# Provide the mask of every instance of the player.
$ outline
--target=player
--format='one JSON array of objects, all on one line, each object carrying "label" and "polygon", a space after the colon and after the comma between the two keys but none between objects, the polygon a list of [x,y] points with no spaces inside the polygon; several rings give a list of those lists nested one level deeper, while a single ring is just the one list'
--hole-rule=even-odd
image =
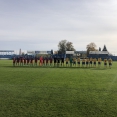
[{"label": "player", "polygon": [[53,61],[51,56],[49,60],[50,61],[50,65],[52,68],[52,61]]},{"label": "player", "polygon": [[39,58],[35,57],[35,66],[37,66],[38,59]]},{"label": "player", "polygon": [[76,68],[76,58],[73,58],[73,67],[75,65]]},{"label": "player", "polygon": [[42,55],[39,60],[40,60],[39,66],[42,66],[43,62],[43,60]]},{"label": "player", "polygon": [[94,62],[94,67],[96,67],[96,63],[97,59],[95,58],[94,57],[93,64]]},{"label": "player", "polygon": [[24,56],[24,65],[26,65],[26,58]]},{"label": "player", "polygon": [[64,57],[62,57],[61,60],[61,66],[65,67],[64,66]]},{"label": "player", "polygon": [[33,57],[31,57],[30,62],[30,66],[33,66]]},{"label": "player", "polygon": [[14,56],[13,61],[13,66],[15,66],[16,62],[16,58]]},{"label": "player", "polygon": [[82,61],[82,67],[86,66],[85,65],[85,58],[83,58]]},{"label": "player", "polygon": [[78,67],[80,67],[80,58],[77,59]]},{"label": "player", "polygon": [[70,67],[72,67],[72,64],[73,60],[74,59],[70,58]]},{"label": "player", "polygon": [[45,63],[46,58],[44,56],[43,59],[43,64],[42,62],[43,66],[47,65]]},{"label": "player", "polygon": [[48,60],[48,56],[45,60],[46,64],[46,66],[48,66],[49,58]]},{"label": "player", "polygon": [[56,66],[57,60],[56,55],[54,58],[54,68]]},{"label": "player", "polygon": [[112,61],[111,57],[108,61],[109,66],[110,70],[112,65]]},{"label": "player", "polygon": [[102,66],[101,65],[101,58],[98,58],[98,67]]},{"label": "player", "polygon": [[30,60],[28,56],[27,58],[26,62],[27,60],[27,65],[29,65]]},{"label": "player", "polygon": [[57,67],[59,67],[60,62],[60,58],[57,58]]},{"label": "player", "polygon": [[66,67],[68,67],[69,58],[67,58],[65,59],[66,63]]},{"label": "player", "polygon": [[92,65],[93,59],[91,57],[89,61],[90,61],[90,67],[92,67]]},{"label": "player", "polygon": [[19,62],[20,60],[18,56],[17,59],[16,63],[19,67]]},{"label": "player", "polygon": [[104,59],[104,67],[107,68],[107,59]]},{"label": "player", "polygon": [[19,57],[19,63],[21,67],[21,57]]},{"label": "player", "polygon": [[89,63],[89,58],[87,58],[86,61],[86,67],[88,67]]},{"label": "player", "polygon": [[23,57],[20,57],[20,66],[23,66]]}]

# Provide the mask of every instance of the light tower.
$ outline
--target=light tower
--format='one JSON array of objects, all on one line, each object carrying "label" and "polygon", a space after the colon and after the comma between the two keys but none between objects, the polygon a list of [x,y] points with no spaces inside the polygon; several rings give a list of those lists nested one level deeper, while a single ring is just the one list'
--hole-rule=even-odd
[{"label": "light tower", "polygon": [[21,48],[19,51],[19,55],[21,55]]}]

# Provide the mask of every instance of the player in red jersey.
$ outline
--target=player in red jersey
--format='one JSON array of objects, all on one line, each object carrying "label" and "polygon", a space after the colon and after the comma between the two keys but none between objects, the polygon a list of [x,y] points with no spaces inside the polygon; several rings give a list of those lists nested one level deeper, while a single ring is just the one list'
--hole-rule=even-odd
[{"label": "player in red jersey", "polygon": [[50,57],[49,61],[50,59],[50,66],[52,66],[52,60],[53,62],[52,57]]},{"label": "player in red jersey", "polygon": [[21,57],[19,57],[19,63],[21,67]]},{"label": "player in red jersey", "polygon": [[43,62],[43,60],[42,55],[39,60],[40,60],[40,66],[42,66]]}]

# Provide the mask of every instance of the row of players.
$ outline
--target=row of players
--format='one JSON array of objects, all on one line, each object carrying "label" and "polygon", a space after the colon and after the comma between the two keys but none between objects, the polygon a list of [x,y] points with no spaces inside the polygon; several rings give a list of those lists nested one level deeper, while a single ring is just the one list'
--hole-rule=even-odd
[{"label": "row of players", "polygon": [[[50,65],[50,66],[54,65],[55,66],[60,66],[58,65],[64,66],[64,62],[66,63],[66,66],[71,66],[69,67],[76,66],[77,63],[79,68],[81,63],[83,68],[86,64],[86,67],[90,66],[91,68],[93,64],[94,67],[96,67],[96,63],[98,62],[98,66],[100,66],[102,61],[102,60],[101,58],[95,59],[97,58],[92,59],[94,58],[86,58],[85,60],[85,58],[81,60],[80,58],[67,58],[64,60],[64,58],[56,58],[52,59],[52,57],[48,58],[48,57],[45,58],[41,56],[40,58],[35,57],[35,58],[32,57],[28,58],[30,57],[24,58],[26,57],[22,58],[24,57],[19,57],[15,58],[14,56],[13,61],[13,66],[22,65],[29,65],[33,66],[33,65],[37,66],[39,60],[39,66],[45,66]],[[112,60],[111,58],[109,59],[104,59],[104,66],[107,67],[107,63],[111,69],[112,64]]]}]

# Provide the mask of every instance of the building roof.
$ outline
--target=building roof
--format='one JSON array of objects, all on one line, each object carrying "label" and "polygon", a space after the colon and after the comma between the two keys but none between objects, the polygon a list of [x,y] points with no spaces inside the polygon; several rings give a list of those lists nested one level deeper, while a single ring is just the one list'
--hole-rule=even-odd
[{"label": "building roof", "polygon": [[107,51],[90,51],[89,54],[109,54],[109,52]]},{"label": "building roof", "polygon": [[86,51],[75,51],[75,53],[86,54],[88,52]]}]

